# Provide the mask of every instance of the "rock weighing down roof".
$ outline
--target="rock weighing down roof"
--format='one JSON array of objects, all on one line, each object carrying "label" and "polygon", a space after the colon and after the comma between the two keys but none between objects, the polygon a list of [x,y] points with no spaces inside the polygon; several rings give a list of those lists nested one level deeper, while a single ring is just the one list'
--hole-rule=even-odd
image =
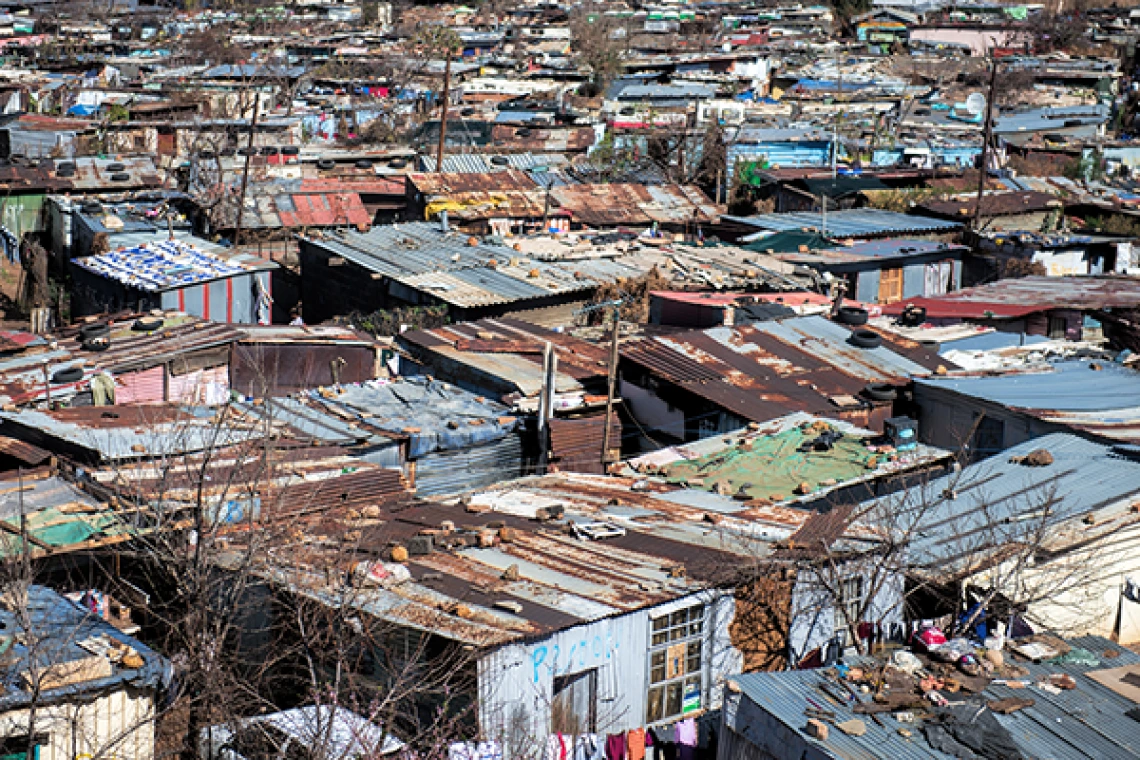
[{"label": "rock weighing down roof", "polygon": [[[107,622],[91,614],[66,598],[43,586],[33,585],[28,588],[26,617],[5,604],[0,611],[0,629],[10,644],[4,663],[6,690],[0,697],[0,709],[6,712],[28,706],[34,702],[41,707],[89,697],[105,691],[132,686],[138,688],[155,688],[169,676],[168,663],[158,654],[137,640],[120,632]],[[24,677],[34,656],[39,668],[107,656],[98,654],[112,641],[130,646],[142,657],[143,665],[133,668],[125,661],[99,663],[103,667],[91,667],[93,677],[52,678],[50,672],[41,678],[41,688],[36,692],[28,690]],[[34,651],[28,649],[27,636],[35,636]],[[71,683],[52,686],[54,680],[71,680]],[[19,633],[25,626],[28,630],[26,634]]]},{"label": "rock weighing down roof", "polygon": [[[334,523],[326,516],[309,528],[310,535],[332,535],[339,530],[360,530],[361,548],[397,544],[408,547],[410,579],[344,595],[342,588],[329,586],[323,573],[305,571],[327,562],[319,542],[307,540],[287,554],[293,565],[278,567],[273,574],[280,582],[332,604],[350,604],[387,621],[479,646],[493,646],[660,604],[708,589],[740,572],[742,563],[761,561],[814,516],[812,511],[692,491],[660,483],[639,486],[643,479],[579,474],[560,474],[509,481],[450,502],[409,504],[371,524]],[[572,524],[606,523],[614,529],[595,539],[576,535]],[[707,516],[720,515],[714,524]]]},{"label": "rock weighing down roof", "polygon": [[519,419],[508,415],[508,408],[447,383],[423,377],[410,377],[393,383],[375,382],[344,386],[334,391],[314,391],[309,394],[328,406],[358,417],[369,426],[409,438],[408,458],[415,458],[434,451],[454,450],[499,440],[518,428]]},{"label": "rock weighing down roof", "polygon": [[375,227],[367,233],[350,232],[318,240],[308,239],[304,244],[345,259],[371,272],[388,277],[413,289],[427,293],[443,302],[464,308],[510,303],[567,293],[588,292],[600,284],[617,278],[638,276],[643,270],[618,258],[569,262],[523,261],[517,251],[505,245],[483,242],[455,231],[443,232],[439,224],[410,223]]}]

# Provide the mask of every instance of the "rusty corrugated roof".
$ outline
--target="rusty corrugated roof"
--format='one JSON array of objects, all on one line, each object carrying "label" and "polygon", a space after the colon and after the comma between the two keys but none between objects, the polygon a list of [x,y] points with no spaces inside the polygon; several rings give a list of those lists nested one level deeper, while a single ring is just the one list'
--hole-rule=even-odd
[{"label": "rusty corrugated roof", "polygon": [[819,317],[812,316],[651,337],[625,344],[621,349],[622,358],[642,366],[654,374],[751,421],[764,422],[797,410],[817,414],[835,413],[849,396],[865,407],[871,404],[860,396],[869,383],[903,384],[913,375],[925,375],[940,365],[953,368],[944,360],[912,341],[906,341],[884,334],[881,348],[864,349],[849,344],[850,329]]},{"label": "rusty corrugated roof", "polygon": [[[338,536],[349,530],[361,531],[356,542],[363,559],[375,559],[374,546],[409,545],[414,537],[431,534],[433,547],[426,552],[414,551],[407,564],[412,581],[354,593],[352,604],[380,618],[478,646],[492,646],[667,602],[738,578],[743,560],[762,561],[774,543],[785,539],[811,517],[808,510],[741,503],[715,494],[701,494],[710,504],[688,504],[674,498],[681,490],[661,484],[635,488],[640,479],[575,473],[529,478],[502,484],[469,496],[463,503],[419,503],[381,510],[381,524],[359,527],[326,514],[307,526],[307,535]],[[316,540],[304,539],[281,556],[284,565],[271,572],[277,580],[332,602],[338,594],[317,569],[326,567],[331,557]],[[580,540],[568,532],[571,522],[605,521],[624,528],[626,534],[597,540]],[[566,510],[562,519],[535,522],[535,508],[557,504]],[[710,510],[724,515],[714,523],[707,520]],[[513,579],[506,571],[513,565],[519,573]],[[511,531],[503,540],[502,527]]]},{"label": "rusty corrugated roof", "polygon": [[558,358],[558,376],[555,388],[560,392],[598,390],[607,376],[608,354],[604,348],[564,333],[556,333],[516,319],[499,318],[457,324],[429,330],[407,332],[396,338],[399,344],[442,377],[452,363],[457,363],[470,372],[469,383],[474,376],[486,378],[503,392],[508,388],[514,388],[525,396],[535,396],[541,386],[544,344],[549,342]]},{"label": "rusty corrugated roof", "polygon": [[329,192],[278,196],[277,203],[278,215],[284,227],[301,227],[350,225],[364,228],[371,224],[372,218],[356,192]]},{"label": "rusty corrugated roof", "polygon": [[111,321],[110,347],[98,353],[85,350],[79,339],[77,326],[62,330],[54,346],[41,344],[0,360],[0,398],[6,403],[21,405],[45,399],[45,366],[49,374],[63,368],[77,366],[83,369],[83,378],[75,383],[51,384],[52,398],[66,398],[85,386],[92,375],[104,370],[117,373],[139,370],[165,363],[178,356],[184,356],[212,348],[221,348],[237,342],[243,334],[229,325],[211,322],[182,314],[165,314],[163,327],[150,333],[132,329],[138,314]]},{"label": "rusty corrugated roof", "polygon": [[1056,309],[1075,309],[1091,311],[1105,309],[1131,309],[1140,303],[1140,279],[1126,276],[1027,276],[1029,277],[1003,279],[996,282],[953,292],[942,296],[911,298],[883,307],[884,314],[898,314],[911,303],[925,308],[928,318],[965,318],[986,319],[1017,318],[1028,314]]},{"label": "rusty corrugated roof", "polygon": [[607,227],[622,225],[648,225],[654,222],[672,224],[707,223],[719,218],[720,209],[696,186],[671,185],[609,184],[560,185],[551,189],[551,194],[563,210],[571,213],[574,220],[590,226]]}]

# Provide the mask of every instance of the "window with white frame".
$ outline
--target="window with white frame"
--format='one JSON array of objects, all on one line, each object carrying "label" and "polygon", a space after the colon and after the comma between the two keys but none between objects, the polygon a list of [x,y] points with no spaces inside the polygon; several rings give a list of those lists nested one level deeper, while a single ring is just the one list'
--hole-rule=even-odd
[{"label": "window with white frame", "polygon": [[704,661],[705,605],[694,605],[652,619],[650,629],[649,656],[649,678],[646,723],[653,724],[672,719],[701,709],[703,704],[702,669]]}]

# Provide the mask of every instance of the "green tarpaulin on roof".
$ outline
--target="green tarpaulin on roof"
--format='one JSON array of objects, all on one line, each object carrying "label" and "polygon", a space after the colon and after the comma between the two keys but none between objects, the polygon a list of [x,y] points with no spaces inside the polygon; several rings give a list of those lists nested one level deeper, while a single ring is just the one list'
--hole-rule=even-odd
[{"label": "green tarpaulin on roof", "polygon": [[830,249],[835,247],[834,243],[816,232],[791,231],[787,232],[779,232],[742,246],[749,250],[763,253],[770,250],[776,253],[790,253],[799,252],[802,246],[806,246],[810,250]]},{"label": "green tarpaulin on roof", "polygon": [[732,494],[742,492],[752,498],[762,498],[776,502],[795,498],[799,489],[806,485],[808,492],[840,482],[855,480],[868,474],[875,469],[878,460],[858,436],[847,435],[834,442],[827,451],[813,450],[811,444],[825,430],[833,430],[829,425],[797,428],[774,435],[752,439],[750,448],[736,447],[697,459],[675,462],[667,465],[664,474],[669,482],[714,491],[719,487]]}]

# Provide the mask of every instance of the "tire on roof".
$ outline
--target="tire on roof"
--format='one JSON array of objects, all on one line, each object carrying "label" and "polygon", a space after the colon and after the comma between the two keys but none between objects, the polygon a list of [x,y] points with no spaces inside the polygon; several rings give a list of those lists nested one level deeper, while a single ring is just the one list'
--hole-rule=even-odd
[{"label": "tire on roof", "polygon": [[865,330],[854,330],[848,342],[857,347],[867,349],[871,349],[880,347],[882,343],[882,336],[874,331]]},{"label": "tire on roof", "polygon": [[856,326],[866,324],[869,316],[867,309],[845,306],[839,309],[836,315],[836,321],[842,324],[852,325]]}]

